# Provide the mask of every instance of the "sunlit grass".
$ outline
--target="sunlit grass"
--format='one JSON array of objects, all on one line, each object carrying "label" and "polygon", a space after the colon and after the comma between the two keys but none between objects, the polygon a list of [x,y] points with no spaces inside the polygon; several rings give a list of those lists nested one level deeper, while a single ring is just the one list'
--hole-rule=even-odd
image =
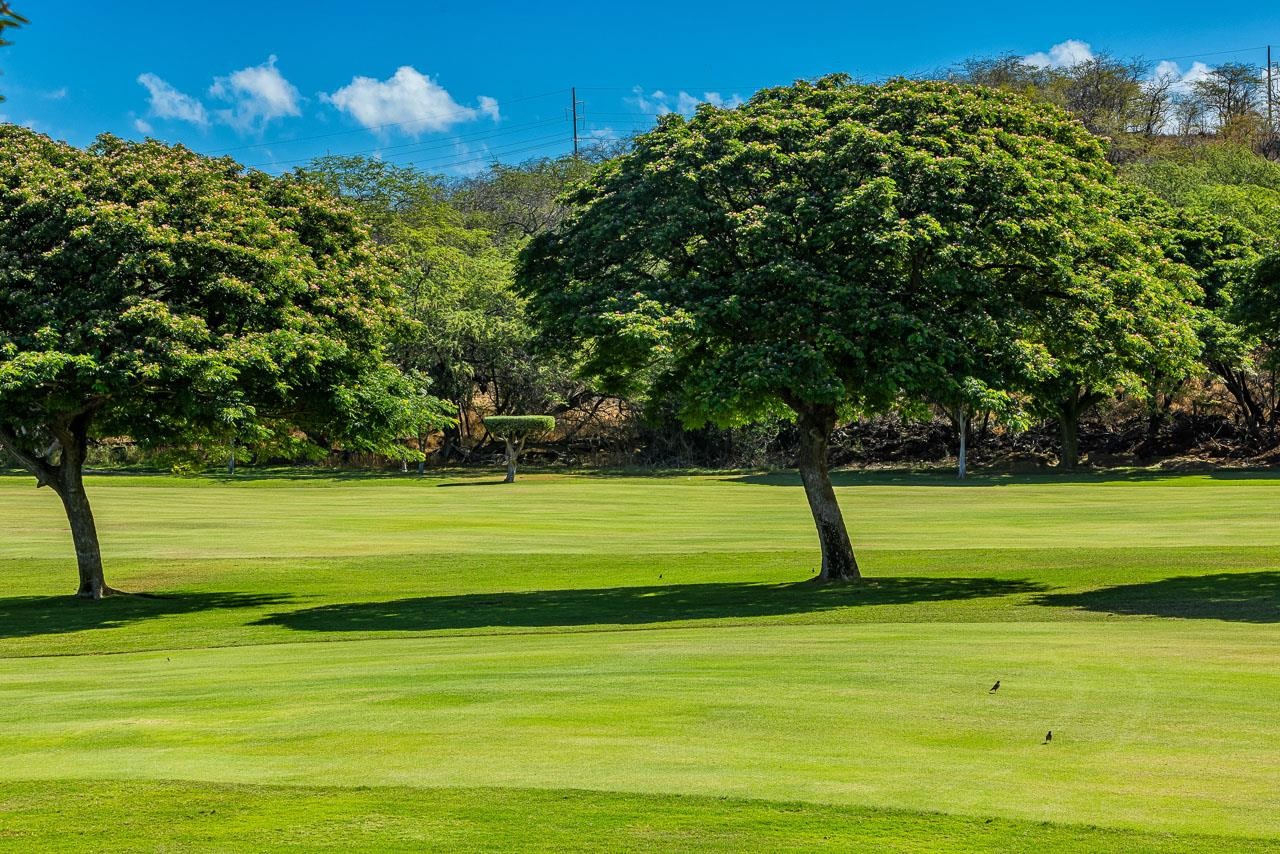
[{"label": "sunlit grass", "polygon": [[[53,847],[56,823],[41,804],[64,802],[74,827],[100,802],[140,839],[224,844],[290,820],[294,802],[325,803],[290,832],[261,837],[277,847],[451,848],[533,840],[552,850],[613,833],[629,847],[810,848],[825,835],[848,847],[892,836],[901,850],[1222,850],[1280,836],[1280,503],[1280,480],[1263,475],[994,478],[961,485],[937,476],[841,476],[839,491],[869,584],[826,587],[811,584],[816,548],[802,493],[787,475],[530,476],[508,488],[485,476],[295,478],[277,475],[236,480],[117,476],[92,478],[111,584],[150,595],[89,604],[69,600],[75,573],[56,498],[18,477],[0,477],[0,750],[0,845]],[[1092,825],[1147,833],[1121,837]]]}]

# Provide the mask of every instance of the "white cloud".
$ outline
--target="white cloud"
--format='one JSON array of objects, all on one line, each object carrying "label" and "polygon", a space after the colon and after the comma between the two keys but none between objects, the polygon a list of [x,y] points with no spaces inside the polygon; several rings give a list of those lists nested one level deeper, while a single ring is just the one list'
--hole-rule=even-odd
[{"label": "white cloud", "polygon": [[149,135],[153,133],[153,126],[142,118],[136,118],[133,123],[136,130],[145,135]]},{"label": "white cloud", "polygon": [[445,130],[456,124],[476,120],[483,115],[497,121],[500,108],[496,99],[481,95],[475,108],[458,104],[450,93],[430,77],[409,66],[402,66],[387,80],[380,81],[370,77],[356,76],[347,86],[321,97],[370,130],[378,130],[389,125],[398,125],[401,132],[416,137],[423,133]]},{"label": "white cloud", "polygon": [[1211,69],[1206,63],[1196,61],[1184,72],[1176,61],[1165,60],[1158,63],[1152,73],[1153,78],[1171,80],[1173,91],[1182,92],[1187,92],[1195,82],[1202,80],[1210,75]]},{"label": "white cloud", "polygon": [[744,102],[740,95],[735,94],[727,98],[716,92],[704,92],[701,98],[682,90],[673,98],[661,90],[656,90],[646,95],[642,87],[636,85],[632,90],[632,96],[624,99],[627,103],[634,105],[643,112],[656,115],[661,115],[672,112],[678,112],[685,115],[692,115],[700,104],[708,103],[718,108],[731,109],[739,106]]},{"label": "white cloud", "polygon": [[701,101],[683,90],[677,95],[676,111],[688,115],[693,113]]},{"label": "white cloud", "polygon": [[1051,47],[1047,52],[1040,52],[1029,54],[1022,59],[1025,64],[1040,68],[1069,68],[1096,58],[1089,43],[1074,39],[1069,39]]},{"label": "white cloud", "polygon": [[180,91],[155,74],[149,72],[141,74],[137,81],[149,91],[149,107],[152,115],[159,118],[175,119],[192,123],[203,127],[207,126],[209,121],[208,114],[204,106],[199,100]]},{"label": "white cloud", "polygon": [[54,90],[43,93],[45,98],[52,100],[63,100],[68,94],[68,90],[65,86]]},{"label": "white cloud", "polygon": [[659,115],[665,114],[673,111],[667,102],[669,97],[662,90],[656,90],[648,95],[644,93],[643,87],[637,85],[632,88],[632,96],[623,100],[637,107],[641,112]]},{"label": "white cloud", "polygon": [[277,56],[271,55],[266,63],[238,70],[225,77],[217,77],[208,91],[213,97],[234,103],[232,108],[216,111],[219,120],[242,131],[263,127],[273,119],[301,115],[299,91],[276,69]]},{"label": "white cloud", "polygon": [[709,103],[718,108],[725,109],[733,109],[743,104],[742,96],[735,94],[725,99],[719,92],[704,92],[702,102]]},{"label": "white cloud", "polygon": [[478,112],[482,115],[487,116],[496,122],[500,120],[499,105],[497,99],[487,96],[479,96],[477,100],[478,104]]}]

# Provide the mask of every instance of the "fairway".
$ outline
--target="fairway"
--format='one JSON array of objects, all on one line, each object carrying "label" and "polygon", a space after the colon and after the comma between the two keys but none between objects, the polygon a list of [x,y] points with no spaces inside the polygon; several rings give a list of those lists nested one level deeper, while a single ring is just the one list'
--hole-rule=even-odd
[{"label": "fairway", "polygon": [[57,498],[19,475],[0,478],[0,787],[0,849],[20,851],[76,840],[105,849],[172,845],[218,850],[395,850],[503,848],[762,849],[1204,851],[1280,849],[1280,476],[1225,472],[976,478],[964,483],[925,474],[836,474],[837,490],[868,584],[813,586],[817,547],[799,479],[787,474],[529,475],[508,486],[489,475],[375,476],[246,474],[234,480],[117,475],[90,477],[110,584],[156,596],[74,602],[75,564]]}]

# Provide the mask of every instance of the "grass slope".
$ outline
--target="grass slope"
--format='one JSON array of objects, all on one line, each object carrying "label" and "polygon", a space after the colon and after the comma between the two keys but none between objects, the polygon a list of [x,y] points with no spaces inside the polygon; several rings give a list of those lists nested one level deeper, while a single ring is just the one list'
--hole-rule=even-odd
[{"label": "grass slope", "polygon": [[[1269,843],[1221,837],[1190,837],[1052,824],[786,802],[699,797],[667,797],[577,790],[353,788],[114,783],[108,787],[61,782],[33,784],[0,784],[0,815],[14,816],[18,829],[0,831],[0,850],[27,851],[52,842],[100,851],[183,850],[242,852],[250,839],[254,851],[341,851],[345,852],[519,850],[562,852],[609,850],[739,852],[755,850],[803,852],[834,849],[922,854],[943,850],[958,852],[1078,852],[1082,854],[1174,854],[1204,851],[1276,851]],[[113,819],[103,826],[95,818],[105,814]]]},{"label": "grass slope", "polygon": [[1280,838],[1280,528],[1275,517],[1280,478],[1234,475],[976,479],[965,485],[926,476],[844,476],[839,489],[870,585],[821,588],[807,583],[815,556],[803,495],[789,476],[532,477],[507,488],[477,477],[382,478],[251,476],[235,481],[114,476],[92,479],[111,583],[157,596],[71,603],[70,548],[55,500],[19,477],[0,477],[0,745],[0,848],[60,847],[96,813],[117,825],[101,847],[164,841],[206,849],[264,832],[276,848],[468,848],[507,838],[550,848],[807,848],[882,840],[885,850],[1246,850]]}]

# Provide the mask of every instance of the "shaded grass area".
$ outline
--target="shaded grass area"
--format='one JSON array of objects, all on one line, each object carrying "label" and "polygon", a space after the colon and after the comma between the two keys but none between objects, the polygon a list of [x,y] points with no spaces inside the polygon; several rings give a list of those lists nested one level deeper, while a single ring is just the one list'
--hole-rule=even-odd
[{"label": "shaded grass area", "polygon": [[810,582],[783,584],[749,584],[715,583],[519,592],[409,598],[389,601],[336,604],[271,614],[258,623],[283,626],[300,631],[341,632],[362,631],[424,631],[502,627],[559,627],[650,624],[701,620],[736,620],[784,615],[813,615],[824,611],[873,605],[896,605],[1002,596],[1041,590],[1044,586],[1021,581],[986,578],[941,578],[877,577],[858,584],[820,585]]},{"label": "shaded grass area", "polygon": [[190,615],[210,610],[260,608],[279,605],[289,600],[289,595],[257,594],[226,592],[190,592],[184,593],[123,595],[113,597],[103,604],[60,596],[24,596],[0,598],[0,639],[77,632],[95,629],[114,629],[142,620],[169,616]]},{"label": "shaded grass area", "polygon": [[864,585],[814,585],[809,552],[716,552],[646,555],[517,554],[375,555],[328,559],[314,557],[115,561],[112,580],[126,589],[166,591],[85,604],[64,595],[22,593],[67,590],[65,561],[0,559],[0,572],[16,595],[0,596],[0,657],[110,652],[430,634],[560,632],[753,624],[764,626],[798,624],[1094,622],[1156,617],[1264,624],[1280,622],[1280,548],[1243,546],[1234,548],[974,549],[865,550],[862,563],[870,576]]},{"label": "shaded grass area", "polygon": [[75,782],[0,783],[0,850],[13,852],[83,846],[98,851],[200,850],[205,851],[342,851],[346,852],[520,850],[557,852],[611,850],[678,852],[693,850],[716,852],[844,850],[920,854],[924,852],[1061,852],[1137,854],[1280,850],[1279,846],[1259,840],[1099,829],[1094,827],[742,799],[506,788],[428,789],[198,785],[178,782],[136,783]]},{"label": "shaded grass area", "polygon": [[1218,573],[1196,576],[1180,576],[1147,583],[1118,585],[1083,592],[1050,594],[1036,598],[1035,603],[1052,607],[1065,607],[1114,614],[1221,620],[1257,623],[1280,623],[1280,572],[1261,572]]}]

